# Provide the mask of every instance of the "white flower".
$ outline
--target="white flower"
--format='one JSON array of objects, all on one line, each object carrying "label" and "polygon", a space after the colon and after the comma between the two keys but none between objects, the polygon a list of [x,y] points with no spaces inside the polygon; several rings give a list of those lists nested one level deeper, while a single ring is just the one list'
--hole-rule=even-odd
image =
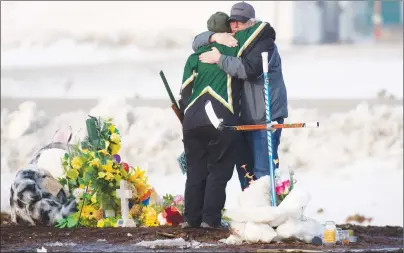
[{"label": "white flower", "polygon": [[160,215],[159,213],[157,218],[158,220],[160,225],[162,226],[167,224],[167,222],[166,218],[163,217],[162,213],[160,213]]},{"label": "white flower", "polygon": [[75,190],[74,188],[73,194],[78,202],[79,200],[80,202],[80,199],[83,195],[85,191],[85,189],[76,188]]}]

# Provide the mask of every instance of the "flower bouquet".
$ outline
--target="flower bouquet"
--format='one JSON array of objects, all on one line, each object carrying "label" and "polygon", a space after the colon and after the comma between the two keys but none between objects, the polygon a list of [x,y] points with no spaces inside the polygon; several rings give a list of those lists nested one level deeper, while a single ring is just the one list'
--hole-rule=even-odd
[{"label": "flower bouquet", "polygon": [[[281,203],[290,192],[293,188],[296,181],[294,178],[294,173],[293,171],[289,171],[289,178],[285,180],[281,180],[280,170],[276,168],[275,173],[275,184],[276,198],[277,206]],[[248,184],[246,188],[254,181],[254,175],[252,175],[247,171],[246,166],[248,165],[242,165],[241,167],[244,171],[245,172],[245,176],[244,177],[247,183]]]},{"label": "flower bouquet", "polygon": [[166,194],[163,198],[163,204],[158,209],[159,213],[157,217],[158,219],[159,225],[164,226],[177,226],[184,221],[183,217],[184,207],[184,198],[182,195],[178,195],[174,196],[169,194]]},{"label": "flower bouquet", "polygon": [[86,227],[114,227],[117,221],[120,217],[120,200],[116,195],[116,189],[119,188],[121,180],[127,180],[132,192],[133,197],[129,201],[131,205],[147,202],[153,192],[153,190],[147,182],[147,178],[144,171],[138,167],[134,168],[126,163],[122,162],[118,153],[121,147],[121,139],[119,131],[113,123],[111,119],[103,120],[91,116],[86,120],[86,124],[88,135],[84,140],[75,144],[71,150],[62,158],[62,164],[65,172],[64,177],[59,178],[59,182],[68,189],[77,198],[79,205],[78,212],[66,218],[58,221],[57,227],[72,227],[80,225]]},{"label": "flower bouquet", "polygon": [[276,179],[275,180],[275,189],[277,198],[277,205],[279,205],[285,198],[290,192],[293,188],[296,181],[294,178],[294,173],[293,171],[289,171],[289,178],[285,180],[282,180],[280,176],[281,175],[275,175]]}]

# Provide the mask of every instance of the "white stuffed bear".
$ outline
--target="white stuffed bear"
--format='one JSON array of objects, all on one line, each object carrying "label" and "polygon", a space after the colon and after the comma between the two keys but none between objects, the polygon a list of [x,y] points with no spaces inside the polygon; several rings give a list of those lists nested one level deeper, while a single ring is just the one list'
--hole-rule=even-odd
[{"label": "white stuffed bear", "polygon": [[61,160],[64,155],[68,152],[71,147],[70,143],[72,136],[72,130],[70,126],[65,126],[56,131],[56,132],[51,143],[46,146],[42,148],[36,153],[34,157],[30,162],[30,164],[33,164],[40,168],[48,171],[55,178],[61,177],[64,173],[64,172]]}]

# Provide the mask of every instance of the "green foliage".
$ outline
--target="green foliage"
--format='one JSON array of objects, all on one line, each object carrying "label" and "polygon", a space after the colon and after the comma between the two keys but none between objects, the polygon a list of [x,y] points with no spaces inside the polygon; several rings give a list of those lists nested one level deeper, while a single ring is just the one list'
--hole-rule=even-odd
[{"label": "green foliage", "polygon": [[71,228],[76,227],[78,220],[75,216],[68,216],[67,218],[58,220],[56,226],[56,227],[61,228]]},{"label": "green foliage", "polygon": [[168,206],[172,205],[174,198],[174,196],[170,194],[167,194],[163,196],[163,206]]}]

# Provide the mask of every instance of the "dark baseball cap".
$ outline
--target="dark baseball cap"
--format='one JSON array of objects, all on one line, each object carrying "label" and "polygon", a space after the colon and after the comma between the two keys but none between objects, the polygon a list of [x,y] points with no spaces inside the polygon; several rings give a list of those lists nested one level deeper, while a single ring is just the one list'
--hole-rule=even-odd
[{"label": "dark baseball cap", "polygon": [[237,3],[232,6],[229,20],[231,21],[235,21],[246,22],[251,19],[254,18],[255,18],[255,11],[252,5],[249,4],[244,2],[241,2]]},{"label": "dark baseball cap", "polygon": [[231,30],[229,21],[229,17],[226,13],[222,12],[217,12],[211,16],[208,20],[207,22],[207,26],[208,30],[217,33],[227,32],[231,32]]}]

